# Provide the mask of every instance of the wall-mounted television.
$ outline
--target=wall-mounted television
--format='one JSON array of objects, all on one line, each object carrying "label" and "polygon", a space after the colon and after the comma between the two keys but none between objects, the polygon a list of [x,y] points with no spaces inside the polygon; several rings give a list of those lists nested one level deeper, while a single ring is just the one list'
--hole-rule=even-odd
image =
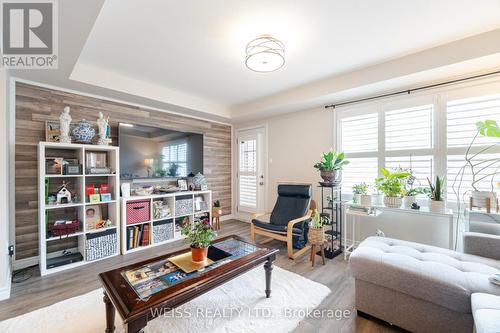
[{"label": "wall-mounted television", "polygon": [[119,130],[120,162],[120,173],[121,179],[174,178],[186,177],[191,174],[195,174],[199,172],[203,173],[203,135],[198,133],[184,132],[156,127],[124,123],[119,123]]}]

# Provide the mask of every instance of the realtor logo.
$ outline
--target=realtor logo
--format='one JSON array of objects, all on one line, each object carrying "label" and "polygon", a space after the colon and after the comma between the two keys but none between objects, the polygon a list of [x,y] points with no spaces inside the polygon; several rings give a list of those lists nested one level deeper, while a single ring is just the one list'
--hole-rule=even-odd
[{"label": "realtor logo", "polygon": [[23,69],[53,69],[57,68],[57,17],[56,4],[54,0],[36,1],[29,2],[13,1],[2,1],[2,35],[2,66],[8,68]]}]

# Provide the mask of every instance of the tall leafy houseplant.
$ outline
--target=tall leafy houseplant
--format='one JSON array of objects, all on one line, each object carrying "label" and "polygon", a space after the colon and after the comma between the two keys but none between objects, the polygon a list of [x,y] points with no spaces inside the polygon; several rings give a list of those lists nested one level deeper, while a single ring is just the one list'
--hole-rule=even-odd
[{"label": "tall leafy houseplant", "polygon": [[339,180],[340,172],[343,168],[343,167],[349,163],[345,158],[345,154],[342,152],[337,152],[332,149],[327,152],[323,152],[321,156],[322,157],[321,161],[315,164],[314,167],[320,171],[320,175],[325,183],[331,184]]},{"label": "tall leafy houseplant", "polygon": [[[500,166],[500,158],[496,157],[489,157],[483,158],[482,154],[487,153],[500,144],[500,140],[496,140],[492,143],[485,146],[477,150],[472,149],[477,139],[481,137],[486,137],[500,139],[500,128],[495,120],[487,119],[489,120],[480,121],[475,124],[476,132],[466,150],[464,157],[465,161],[464,165],[460,168],[453,181],[452,188],[456,197],[457,205],[457,224],[460,222],[462,210],[462,203],[467,201],[467,195],[471,197],[473,206],[481,208],[487,208],[487,203],[489,200],[491,206],[496,203],[496,195],[494,191],[494,178],[499,174]],[[471,183],[472,191],[462,191],[462,183],[466,174],[471,174]],[[480,190],[480,185],[485,183],[489,185],[490,191]]]},{"label": "tall leafy houseplant", "polygon": [[388,207],[395,208],[400,208],[402,201],[401,196],[405,187],[405,180],[412,174],[406,171],[396,170],[392,172],[385,168],[381,168],[382,177],[376,178],[376,187],[379,191],[385,195],[384,200],[384,205]]}]

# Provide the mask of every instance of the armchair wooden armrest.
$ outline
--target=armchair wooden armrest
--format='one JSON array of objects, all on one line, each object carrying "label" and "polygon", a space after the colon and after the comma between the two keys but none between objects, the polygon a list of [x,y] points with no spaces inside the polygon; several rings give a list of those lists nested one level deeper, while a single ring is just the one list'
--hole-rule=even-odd
[{"label": "armchair wooden armrest", "polygon": [[293,253],[293,228],[295,224],[305,221],[311,218],[312,212],[312,210],[308,210],[307,214],[305,216],[289,221],[287,227],[287,248],[288,256],[291,258],[295,258],[299,256],[306,251],[310,248],[307,246],[300,250],[295,253]]}]

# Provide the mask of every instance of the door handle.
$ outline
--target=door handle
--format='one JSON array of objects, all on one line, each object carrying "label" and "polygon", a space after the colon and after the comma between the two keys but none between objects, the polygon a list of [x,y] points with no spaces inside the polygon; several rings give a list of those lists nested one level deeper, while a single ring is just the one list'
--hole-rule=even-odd
[{"label": "door handle", "polygon": [[264,182],[259,182],[259,185],[262,185],[260,186],[264,185]]}]

